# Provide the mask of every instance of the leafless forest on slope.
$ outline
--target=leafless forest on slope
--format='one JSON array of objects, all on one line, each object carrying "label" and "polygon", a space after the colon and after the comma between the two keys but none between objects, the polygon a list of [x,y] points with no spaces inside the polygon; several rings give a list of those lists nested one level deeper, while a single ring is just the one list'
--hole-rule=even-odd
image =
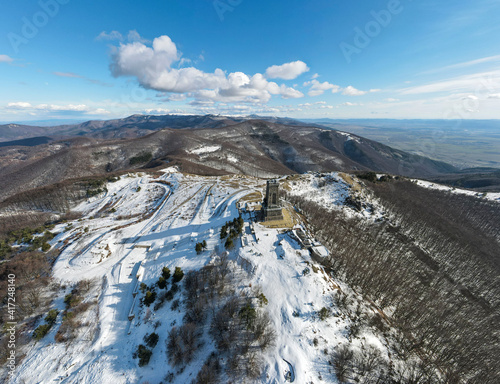
[{"label": "leafless forest on slope", "polygon": [[[388,182],[366,183],[385,208],[385,219],[375,224],[359,218],[348,218],[336,211],[326,212],[314,203],[298,197],[288,196],[291,201],[305,213],[315,231],[332,252],[326,263],[335,274],[345,279],[382,310],[390,323],[400,329],[405,336],[400,342],[400,354],[404,356],[414,351],[421,354],[428,367],[437,368],[444,377],[436,382],[451,383],[497,383],[500,376],[500,343],[498,329],[500,322],[500,261],[497,256],[500,245],[500,207],[497,203],[471,197],[422,188],[409,181],[393,180]],[[415,383],[434,383],[436,379],[429,379],[422,368],[421,376]]]}]

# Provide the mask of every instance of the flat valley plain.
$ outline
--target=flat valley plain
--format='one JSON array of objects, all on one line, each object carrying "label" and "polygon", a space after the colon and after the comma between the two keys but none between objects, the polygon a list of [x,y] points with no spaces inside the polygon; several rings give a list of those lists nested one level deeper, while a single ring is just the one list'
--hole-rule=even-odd
[{"label": "flat valley plain", "polygon": [[368,138],[401,150],[449,163],[461,169],[479,167],[487,167],[500,168],[500,120],[402,120],[382,119],[372,120],[368,119],[342,120],[321,119],[313,122]]}]

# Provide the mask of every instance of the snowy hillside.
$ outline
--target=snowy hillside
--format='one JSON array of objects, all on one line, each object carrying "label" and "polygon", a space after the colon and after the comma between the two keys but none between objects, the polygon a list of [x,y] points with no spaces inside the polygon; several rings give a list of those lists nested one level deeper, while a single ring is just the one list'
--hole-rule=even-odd
[{"label": "snowy hillside", "polygon": [[[200,371],[212,366],[218,382],[309,383],[314,382],[337,383],[336,368],[331,363],[333,356],[346,345],[372,362],[369,372],[377,373],[389,360],[394,371],[401,362],[393,355],[388,338],[392,331],[381,332],[377,327],[359,329],[356,325],[356,317],[378,318],[377,310],[311,258],[311,252],[302,246],[297,233],[303,231],[316,248],[320,246],[304,223],[296,222],[295,228],[270,228],[254,220],[255,213],[240,204],[261,193],[265,185],[263,180],[239,176],[207,177],[182,174],[171,168],[158,177],[146,174],[130,174],[107,186],[108,191],[81,204],[75,209],[83,214],[81,219],[59,225],[53,231],[59,233],[50,244],[62,250],[53,268],[53,278],[61,286],[53,295],[52,308],[59,312],[47,335],[30,344],[25,358],[17,368],[11,383],[195,383]],[[285,178],[281,181],[290,194],[303,195],[328,209],[343,210],[347,216],[355,214],[372,220],[381,216],[376,203],[363,194],[359,183],[348,176],[333,173],[320,176],[309,174]],[[262,319],[264,340],[255,338],[242,353],[245,359],[235,363],[231,345],[224,351],[215,335],[216,319],[234,299],[241,307],[234,317],[242,319],[245,308],[257,319]],[[197,326],[189,357],[172,358],[172,335],[190,321]],[[201,304],[213,287],[199,282],[204,273],[208,276],[226,267],[227,283],[199,308],[190,296],[191,289]],[[226,252],[220,229],[242,214],[241,234]],[[368,203],[356,212],[345,202],[354,196],[362,196]],[[256,327],[247,322],[247,328],[238,328],[247,334]],[[34,328],[49,320],[40,317]],[[144,349],[149,357],[142,361]]]}]

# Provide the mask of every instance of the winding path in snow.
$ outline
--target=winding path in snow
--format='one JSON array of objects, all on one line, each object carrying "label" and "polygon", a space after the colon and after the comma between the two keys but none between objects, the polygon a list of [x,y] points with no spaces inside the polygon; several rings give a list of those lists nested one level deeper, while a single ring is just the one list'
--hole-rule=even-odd
[{"label": "winding path in snow", "polygon": [[283,360],[287,363],[289,367],[289,371],[285,374],[285,380],[287,381],[294,382],[295,380],[295,375],[293,366],[290,362],[283,358]]}]

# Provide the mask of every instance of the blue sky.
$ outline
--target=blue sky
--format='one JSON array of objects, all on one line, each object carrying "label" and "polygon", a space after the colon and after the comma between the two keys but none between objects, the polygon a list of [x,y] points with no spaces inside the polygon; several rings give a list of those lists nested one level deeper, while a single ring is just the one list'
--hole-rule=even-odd
[{"label": "blue sky", "polygon": [[405,0],[340,2],[336,1],[186,0],[148,0],[141,2],[77,0],[14,1],[0,0],[2,11],[0,18],[0,122],[52,119],[108,119],[139,113],[253,114],[287,116],[301,118],[431,118],[500,119],[500,2],[496,0],[452,1]]}]

